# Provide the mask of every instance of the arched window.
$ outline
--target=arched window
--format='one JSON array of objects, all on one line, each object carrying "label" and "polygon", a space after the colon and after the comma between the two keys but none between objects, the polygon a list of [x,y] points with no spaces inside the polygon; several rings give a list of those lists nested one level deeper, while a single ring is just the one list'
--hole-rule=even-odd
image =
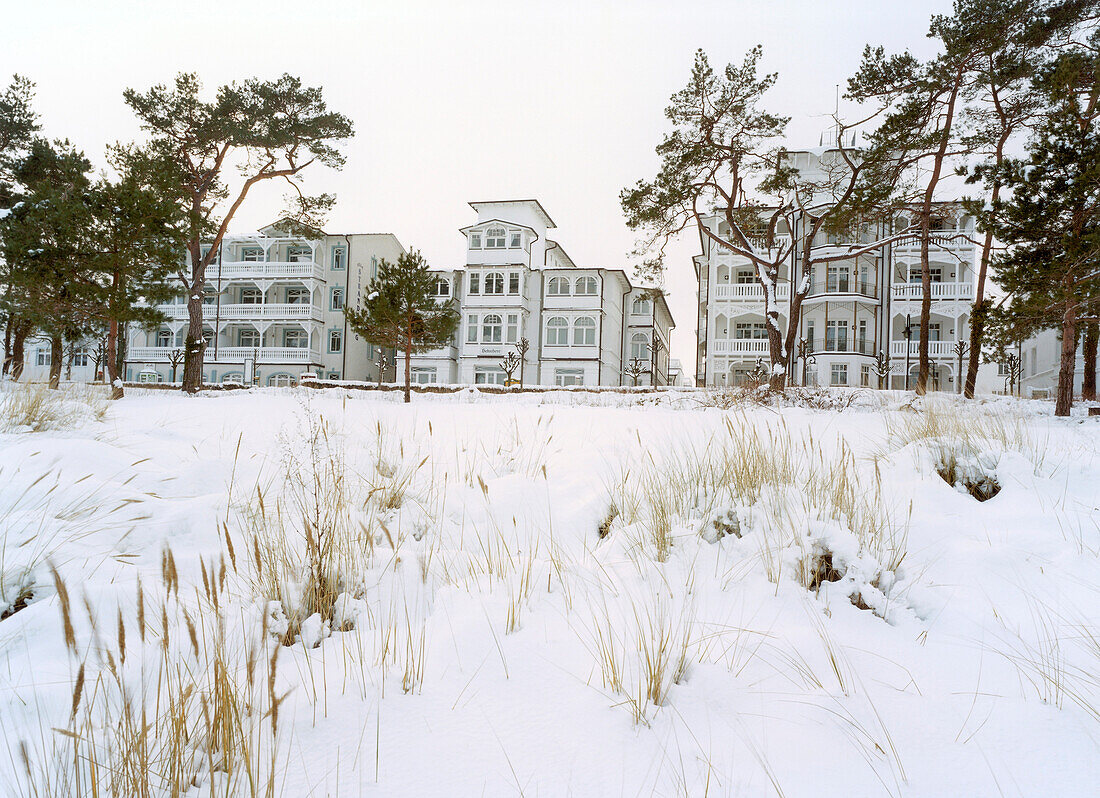
[{"label": "arched window", "polygon": [[580,317],[574,321],[573,345],[578,346],[594,346],[596,342],[596,322],[591,317]]},{"label": "arched window", "polygon": [[559,317],[553,317],[548,320],[546,330],[546,344],[550,346],[563,346],[568,345],[568,339],[569,327],[568,322],[565,318]]},{"label": "arched window", "polygon": [[439,297],[450,297],[450,284],[447,278],[443,277],[438,277],[435,284],[435,295]]},{"label": "arched window", "polygon": [[575,291],[575,295],[582,295],[593,296],[597,294],[597,282],[595,276],[582,276],[577,281]]},{"label": "arched window", "polygon": [[222,384],[226,383],[243,384],[243,372],[228,372],[222,376],[221,380]]},{"label": "arched window", "polygon": [[548,288],[548,295],[552,295],[561,296],[570,294],[570,282],[568,278],[559,276],[550,278]]},{"label": "arched window", "polygon": [[500,316],[495,314],[490,314],[483,317],[482,322],[482,343],[500,343],[502,339],[502,320]]},{"label": "arched window", "polygon": [[291,385],[292,379],[290,374],[284,373],[277,373],[269,376],[267,380],[267,385],[274,387],[287,387]]},{"label": "arched window", "polygon": [[650,313],[650,301],[647,297],[639,296],[634,299],[631,312],[636,315],[644,315],[648,316]]},{"label": "arched window", "polygon": [[642,361],[649,362],[650,356],[649,337],[643,333],[636,333],[631,340],[631,358],[636,358]]},{"label": "arched window", "polygon": [[506,233],[503,228],[488,228],[485,233],[485,248],[489,249],[496,248],[505,248],[505,237]]},{"label": "arched window", "polygon": [[499,295],[504,293],[504,277],[503,273],[497,272],[490,272],[485,275],[484,290],[484,294],[495,294]]}]

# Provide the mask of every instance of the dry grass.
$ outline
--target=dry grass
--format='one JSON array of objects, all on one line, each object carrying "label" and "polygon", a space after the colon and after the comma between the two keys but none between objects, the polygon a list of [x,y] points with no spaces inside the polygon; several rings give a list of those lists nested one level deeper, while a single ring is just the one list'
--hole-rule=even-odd
[{"label": "dry grass", "polygon": [[51,390],[41,384],[7,383],[0,390],[0,431],[15,432],[34,432],[57,431],[72,429],[90,421],[101,421],[106,417],[109,407],[106,389],[101,386],[95,386],[78,384],[64,387],[60,390]]}]

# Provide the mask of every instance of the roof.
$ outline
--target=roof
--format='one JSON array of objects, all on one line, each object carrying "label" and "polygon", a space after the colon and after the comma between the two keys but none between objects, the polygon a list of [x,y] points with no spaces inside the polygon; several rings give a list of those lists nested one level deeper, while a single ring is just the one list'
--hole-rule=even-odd
[{"label": "roof", "polygon": [[503,200],[481,201],[467,203],[476,211],[479,211],[479,206],[485,205],[506,204],[517,204],[532,203],[536,206],[548,228],[556,228],[556,225],[541,204],[537,199],[514,199],[510,200]]}]

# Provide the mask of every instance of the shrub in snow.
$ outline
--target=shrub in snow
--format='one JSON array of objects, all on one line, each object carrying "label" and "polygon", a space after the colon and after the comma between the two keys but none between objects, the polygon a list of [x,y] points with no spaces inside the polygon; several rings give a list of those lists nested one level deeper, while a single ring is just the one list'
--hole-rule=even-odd
[{"label": "shrub in snow", "polygon": [[950,485],[961,491],[965,491],[979,501],[986,501],[999,493],[1001,487],[997,477],[998,455],[990,450],[980,451],[971,445],[940,441],[932,445],[933,461],[936,472]]}]

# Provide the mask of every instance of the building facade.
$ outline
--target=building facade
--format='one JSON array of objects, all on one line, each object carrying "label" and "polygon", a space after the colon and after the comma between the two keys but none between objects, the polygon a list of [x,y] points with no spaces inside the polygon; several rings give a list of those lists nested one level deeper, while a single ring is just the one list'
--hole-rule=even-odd
[{"label": "building facade", "polygon": [[[372,380],[378,377],[377,349],[349,331],[343,312],[344,305],[359,306],[382,259],[393,261],[406,251],[393,234],[328,235],[314,241],[287,235],[275,224],[254,235],[225,237],[217,255],[208,268],[204,304],[204,335],[206,342],[203,381],[209,383],[239,383],[277,386],[295,383],[304,372],[331,379]],[[186,297],[182,291],[174,303],[158,306],[168,320],[154,329],[129,329],[124,379],[137,382],[177,381],[182,378],[182,352],[188,324]]]},{"label": "building facade", "polygon": [[[465,240],[465,265],[437,270],[436,294],[439,302],[453,301],[461,320],[453,340],[446,347],[414,355],[410,366],[414,381],[425,384],[504,384],[508,376],[501,365],[511,352],[520,357],[521,342],[526,339],[529,348],[511,378],[526,385],[573,386],[661,385],[669,384],[669,339],[674,323],[663,295],[631,284],[624,270],[578,266],[559,243],[547,235],[557,227],[537,199],[469,203],[478,216],[476,222],[460,230]],[[404,369],[404,356],[399,354],[398,373]]]},{"label": "building facade", "polygon": [[[914,235],[862,254],[817,266],[809,277],[810,288],[802,304],[798,325],[800,346],[789,355],[788,370],[793,384],[879,387],[875,356],[884,352],[891,366],[888,385],[895,389],[915,386],[918,367],[919,319],[922,293],[919,237]],[[709,386],[741,385],[769,360],[763,290],[751,261],[717,244],[700,229],[702,253],[693,259],[698,283],[697,384]],[[955,392],[959,385],[958,341],[969,342],[969,316],[976,293],[977,250],[973,217],[946,203],[934,220],[931,253],[932,302],[930,328],[931,388]],[[860,225],[845,235],[822,234],[812,243],[816,254],[834,257],[887,238],[893,230],[905,230],[912,220],[901,213],[888,225]],[[791,309],[791,280],[801,253],[791,245],[790,230],[780,227],[773,244],[790,252],[780,269],[776,293],[782,330],[786,331]],[[791,153],[796,168],[814,170],[830,150]],[[705,217],[701,225],[726,240],[731,234],[722,214]],[[982,384],[997,368],[982,367]],[[751,238],[756,248],[766,249],[763,237]]]}]

